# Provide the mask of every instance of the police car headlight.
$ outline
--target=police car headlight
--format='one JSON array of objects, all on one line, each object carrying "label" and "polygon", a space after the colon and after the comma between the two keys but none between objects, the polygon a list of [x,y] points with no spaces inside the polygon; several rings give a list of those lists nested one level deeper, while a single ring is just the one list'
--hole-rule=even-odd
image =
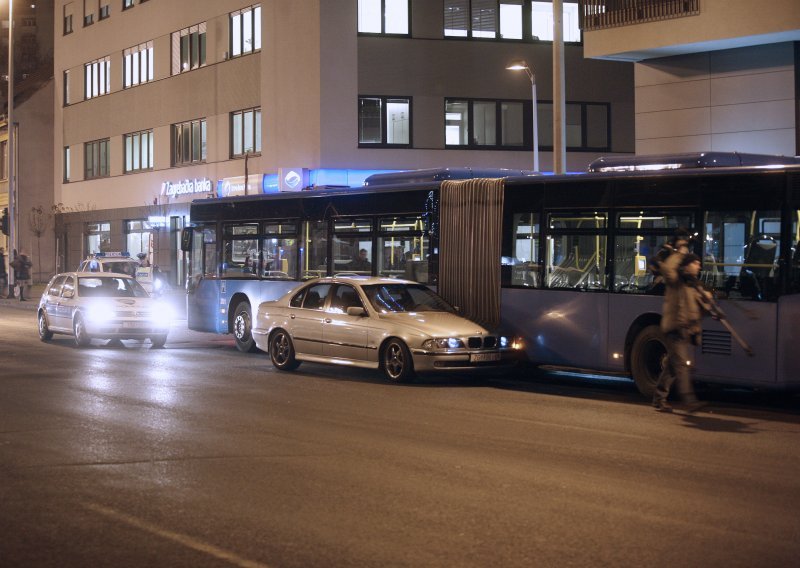
[{"label": "police car headlight", "polygon": [[98,301],[90,303],[85,312],[87,321],[96,325],[103,325],[113,320],[116,315],[112,305],[107,302]]},{"label": "police car headlight", "polygon": [[153,307],[153,311],[151,317],[153,324],[159,327],[168,327],[174,317],[173,309],[167,302],[156,302]]},{"label": "police car headlight", "polygon": [[160,279],[154,279],[153,284],[153,288],[156,290],[160,290],[162,287],[162,283]]},{"label": "police car headlight", "polygon": [[455,349],[464,348],[464,344],[462,340],[457,338],[434,338],[424,341],[422,347],[427,350],[438,349]]}]

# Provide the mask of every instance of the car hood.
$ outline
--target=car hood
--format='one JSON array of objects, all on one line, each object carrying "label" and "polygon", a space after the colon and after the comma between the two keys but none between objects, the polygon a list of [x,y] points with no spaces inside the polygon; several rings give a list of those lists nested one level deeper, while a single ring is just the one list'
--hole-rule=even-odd
[{"label": "car hood", "polygon": [[487,329],[478,324],[458,315],[445,312],[424,312],[409,312],[382,314],[378,316],[383,320],[407,327],[419,332],[435,337],[472,336],[491,334]]}]

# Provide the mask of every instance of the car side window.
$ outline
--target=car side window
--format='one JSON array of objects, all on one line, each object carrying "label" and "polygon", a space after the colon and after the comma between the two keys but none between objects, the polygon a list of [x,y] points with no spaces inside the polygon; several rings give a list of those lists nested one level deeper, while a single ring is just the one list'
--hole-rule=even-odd
[{"label": "car side window", "polygon": [[309,288],[304,288],[296,294],[294,296],[291,300],[289,306],[295,308],[299,308],[302,306],[303,300]]},{"label": "car side window", "polygon": [[48,290],[48,295],[57,297],[61,294],[61,290],[65,280],[67,276],[60,276],[53,279],[50,286]]},{"label": "car side window", "polygon": [[325,304],[326,299],[331,289],[331,284],[317,284],[319,285],[314,285],[307,289],[307,293],[304,299],[303,305],[303,309],[322,310]]},{"label": "car side window", "polygon": [[68,276],[65,281],[61,291],[61,296],[67,298],[74,297],[75,284],[74,283],[74,277]]},{"label": "car side window", "polygon": [[364,307],[355,288],[348,285],[338,285],[331,299],[329,311],[343,314],[347,312],[347,308],[352,307]]}]

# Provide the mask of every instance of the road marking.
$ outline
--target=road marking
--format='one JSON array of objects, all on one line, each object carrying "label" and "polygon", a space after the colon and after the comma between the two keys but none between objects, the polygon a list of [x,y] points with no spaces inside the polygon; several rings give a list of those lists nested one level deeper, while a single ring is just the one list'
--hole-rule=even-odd
[{"label": "road marking", "polygon": [[243,568],[269,568],[268,565],[243,558],[231,552],[203,542],[186,535],[162,528],[121,512],[96,504],[89,503],[82,506],[97,513],[124,523],[128,525],[175,542],[184,546],[210,555]]}]

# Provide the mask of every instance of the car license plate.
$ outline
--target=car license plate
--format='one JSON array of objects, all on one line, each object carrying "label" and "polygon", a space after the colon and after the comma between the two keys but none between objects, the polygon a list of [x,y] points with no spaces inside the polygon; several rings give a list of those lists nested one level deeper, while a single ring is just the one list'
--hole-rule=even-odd
[{"label": "car license plate", "polygon": [[494,352],[492,353],[484,353],[470,354],[470,362],[482,362],[499,361],[502,355],[498,352]]},{"label": "car license plate", "polygon": [[134,321],[124,321],[123,324],[123,328],[137,328],[141,326],[140,322]]}]

